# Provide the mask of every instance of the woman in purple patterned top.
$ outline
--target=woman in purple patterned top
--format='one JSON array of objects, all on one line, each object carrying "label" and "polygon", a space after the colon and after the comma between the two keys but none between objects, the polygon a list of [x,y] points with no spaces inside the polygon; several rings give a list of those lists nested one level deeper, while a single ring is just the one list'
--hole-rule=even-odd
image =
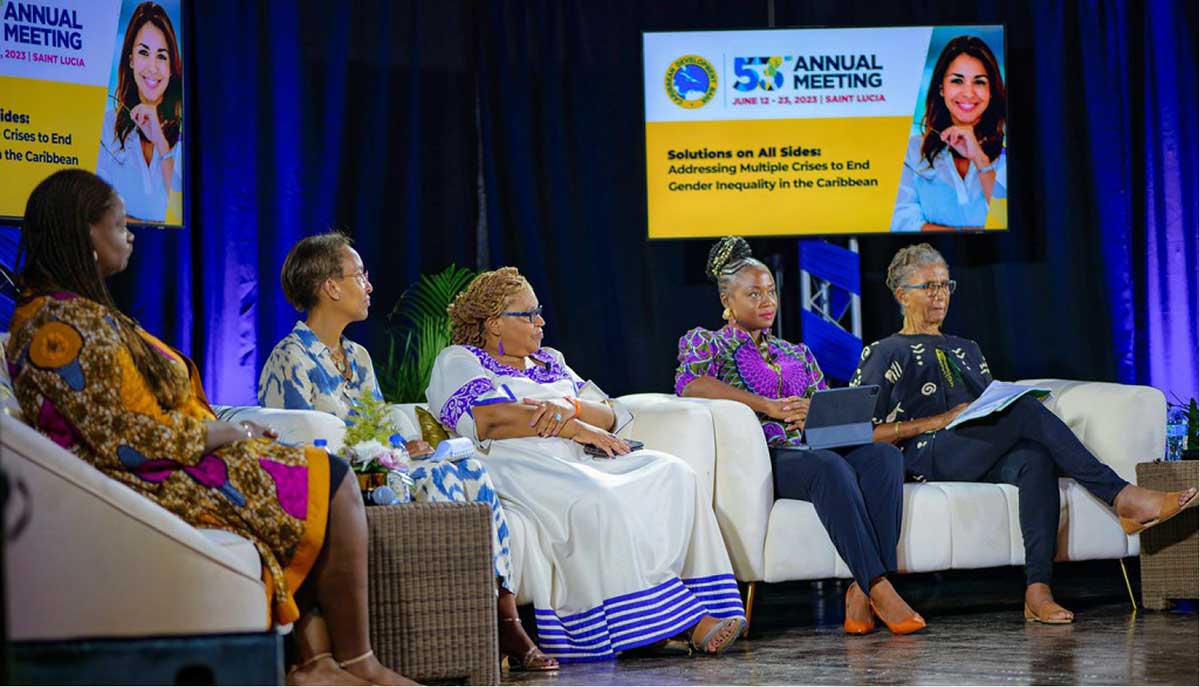
[{"label": "woman in purple patterned top", "polygon": [[717,331],[695,328],[680,338],[675,391],[681,396],[736,400],[757,412],[770,449],[776,497],[811,501],[836,548],[855,578],[846,593],[844,630],[851,634],[865,634],[874,630],[874,615],[878,615],[894,633],[904,634],[924,628],[925,622],[898,594],[885,575],[897,570],[897,547],[901,524],[904,469],[902,453],[891,444],[877,443],[834,451],[800,448],[811,392],[828,388],[822,372],[809,348],[770,335],[778,307],[778,297],[770,270],[752,256],[748,244],[740,237],[725,237],[710,252],[706,273],[718,283],[726,325]]}]

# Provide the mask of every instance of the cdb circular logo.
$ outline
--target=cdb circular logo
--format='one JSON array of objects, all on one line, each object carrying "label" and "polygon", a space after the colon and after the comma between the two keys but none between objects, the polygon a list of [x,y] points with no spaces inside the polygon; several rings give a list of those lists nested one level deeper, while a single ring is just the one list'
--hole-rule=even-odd
[{"label": "cdb circular logo", "polygon": [[694,109],[702,107],[712,100],[717,90],[717,73],[711,63],[702,57],[687,54],[675,60],[667,69],[664,84],[667,95],[677,105],[686,109]]}]

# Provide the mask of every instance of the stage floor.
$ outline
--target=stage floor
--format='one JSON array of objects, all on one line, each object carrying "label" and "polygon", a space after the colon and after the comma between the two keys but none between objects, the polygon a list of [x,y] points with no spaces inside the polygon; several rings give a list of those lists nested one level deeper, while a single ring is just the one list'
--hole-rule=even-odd
[{"label": "stage floor", "polygon": [[[567,665],[557,674],[504,673],[503,683],[508,685],[889,684],[1199,684],[1200,626],[1197,615],[1140,610],[1134,615],[1127,600],[1119,601],[1125,590],[1115,563],[1076,569],[1081,574],[1063,580],[1060,599],[1077,613],[1074,625],[1054,626],[1025,623],[1021,612],[1019,571],[960,573],[950,576],[901,576],[897,586],[931,623],[922,633],[896,638],[881,625],[873,635],[852,638],[841,633],[840,583],[771,585],[761,589],[752,636],[736,643],[724,657],[625,657],[609,662]],[[1101,571],[1101,579],[1089,574]]]},{"label": "stage floor", "polygon": [[567,665],[556,675],[505,673],[503,683],[515,685],[599,685],[916,684],[1197,684],[1198,621],[1195,615],[1140,611],[1134,616],[1127,605],[1112,604],[1079,610],[1074,625],[1054,626],[1025,624],[1019,609],[935,617],[923,633],[895,638],[885,629],[863,638],[845,636],[838,625],[766,631],[735,644],[724,657],[623,658],[613,662]]}]

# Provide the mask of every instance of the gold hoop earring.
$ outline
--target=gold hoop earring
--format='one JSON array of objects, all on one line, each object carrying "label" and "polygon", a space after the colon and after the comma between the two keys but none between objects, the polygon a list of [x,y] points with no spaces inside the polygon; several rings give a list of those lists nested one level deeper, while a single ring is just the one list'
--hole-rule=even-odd
[{"label": "gold hoop earring", "polygon": [[722,318],[727,321],[732,319],[732,314],[731,310],[727,307],[725,307],[722,314]]}]

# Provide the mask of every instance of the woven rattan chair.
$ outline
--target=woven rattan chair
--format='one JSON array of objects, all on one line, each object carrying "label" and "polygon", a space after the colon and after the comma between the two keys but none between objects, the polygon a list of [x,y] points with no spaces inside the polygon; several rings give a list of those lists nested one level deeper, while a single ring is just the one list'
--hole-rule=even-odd
[{"label": "woven rattan chair", "polygon": [[478,503],[410,503],[393,506],[366,508],[369,527],[369,601],[371,642],[381,662],[419,682],[499,684],[495,586],[491,542],[491,514],[487,505]]}]

